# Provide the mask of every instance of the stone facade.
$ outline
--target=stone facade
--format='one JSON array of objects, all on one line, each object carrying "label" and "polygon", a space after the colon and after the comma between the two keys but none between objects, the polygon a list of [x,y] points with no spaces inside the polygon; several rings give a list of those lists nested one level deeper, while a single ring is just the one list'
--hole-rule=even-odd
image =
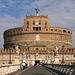
[{"label": "stone facade", "polygon": [[8,49],[10,46],[8,45],[13,45],[13,46],[17,44],[21,45],[19,44],[23,43],[27,43],[30,45],[28,46],[37,45],[44,45],[49,48],[53,49],[55,47],[53,46],[58,46],[60,48],[63,46],[61,45],[65,45],[65,48],[71,48],[72,46],[72,39],[71,41],[72,37],[72,31],[68,29],[59,27],[52,27],[50,24],[50,18],[49,20],[48,16],[35,16],[29,15],[31,16],[26,16],[26,19],[24,19],[24,26],[22,27],[10,29],[5,31],[4,34],[4,48]]}]

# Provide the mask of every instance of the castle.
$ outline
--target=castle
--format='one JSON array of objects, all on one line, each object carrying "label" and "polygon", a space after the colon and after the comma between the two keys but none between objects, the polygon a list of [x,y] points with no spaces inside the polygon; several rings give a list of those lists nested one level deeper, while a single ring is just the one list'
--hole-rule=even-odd
[{"label": "castle", "polygon": [[[37,12],[36,15],[30,15],[30,16],[26,16],[26,18],[24,19],[24,24],[23,27],[19,27],[19,28],[13,28],[13,29],[9,29],[9,30],[7,30],[4,32],[4,49],[7,50],[7,53],[10,53],[10,51],[8,49],[12,48],[11,49],[14,49],[14,47],[15,45],[18,45],[20,49],[20,58],[22,60],[22,55],[23,53],[26,53],[26,54],[31,54],[29,55],[30,57],[29,61],[31,61],[32,63],[35,62],[35,58],[37,60],[37,62],[41,61],[41,62],[47,62],[46,60],[47,60],[47,57],[48,59],[50,58],[51,59],[53,58],[52,53],[51,51],[54,50],[54,47],[56,46],[61,49],[61,50],[59,51],[59,54],[60,54],[60,62],[62,58],[62,53],[60,52],[62,50],[62,46],[64,45],[64,49],[65,49],[65,51],[69,51],[69,52],[64,52],[67,53],[68,55],[70,55],[70,53],[69,53],[70,52],[69,50],[71,50],[71,55],[73,53],[75,54],[74,49],[72,49],[72,31],[68,29],[65,28],[62,28],[62,27],[53,27],[50,25],[50,19],[48,18],[48,15],[47,16],[42,15],[40,16],[37,11],[36,11]],[[13,53],[12,54],[14,53],[15,54],[15,50],[12,50]],[[50,51],[50,53],[47,52]],[[48,55],[49,55],[49,58],[48,58]],[[51,56],[50,55],[51,54]],[[70,48],[70,49],[69,48]],[[52,56],[52,57],[51,57]],[[69,60],[69,59],[68,60]],[[49,62],[49,61],[48,62]],[[67,62],[68,62],[68,61]]]}]

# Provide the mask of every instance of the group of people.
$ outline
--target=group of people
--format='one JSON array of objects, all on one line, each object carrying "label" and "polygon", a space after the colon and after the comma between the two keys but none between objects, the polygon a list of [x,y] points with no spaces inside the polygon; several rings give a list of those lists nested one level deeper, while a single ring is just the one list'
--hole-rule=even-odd
[{"label": "group of people", "polygon": [[27,63],[23,62],[20,64],[20,69],[23,70],[21,69],[25,70],[23,69],[27,68]]}]

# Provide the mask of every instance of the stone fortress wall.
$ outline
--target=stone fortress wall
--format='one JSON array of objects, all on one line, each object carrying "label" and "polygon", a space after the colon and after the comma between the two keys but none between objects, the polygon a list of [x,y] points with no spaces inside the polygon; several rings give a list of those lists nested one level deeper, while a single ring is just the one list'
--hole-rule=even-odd
[{"label": "stone fortress wall", "polygon": [[[23,59],[23,55],[24,51],[26,54],[30,53],[31,55],[30,54],[30,59],[27,60],[33,60],[34,57],[35,59],[35,54],[38,53],[39,53],[39,58],[42,58],[42,62],[46,61],[45,60],[45,58],[43,57],[50,55],[52,60],[54,58],[53,53],[54,50],[46,48],[46,47],[41,48],[40,46],[38,50],[34,50],[36,49],[34,47],[30,47],[28,51],[28,48],[27,50],[23,49],[20,50],[19,59],[21,63]],[[69,49],[64,49],[64,59],[65,63],[74,63],[75,61],[75,48],[67,48]],[[0,64],[4,64],[2,63],[7,64],[9,63],[10,55],[10,50],[8,49],[0,49]],[[16,53],[15,49],[11,49],[11,58],[12,64],[14,61]],[[62,59],[62,49],[60,49],[58,50],[59,54],[59,60],[61,63]],[[48,54],[48,51],[50,51],[50,54]]]},{"label": "stone fortress wall", "polygon": [[18,44],[19,44],[23,42],[26,42],[30,45],[28,46],[35,45],[41,45],[41,44],[46,46],[47,47],[51,48],[52,50],[54,46],[58,46],[59,48],[63,46],[61,45],[65,45],[65,48],[71,48],[72,46],[72,39],[71,41],[72,37],[72,31],[68,29],[59,27],[52,27],[50,24],[50,18],[49,20],[48,16],[35,16],[29,15],[31,16],[26,16],[26,19],[24,19],[24,26],[22,27],[10,29],[5,31],[4,34],[4,48],[8,48],[9,45],[7,44],[13,44],[11,43]]}]

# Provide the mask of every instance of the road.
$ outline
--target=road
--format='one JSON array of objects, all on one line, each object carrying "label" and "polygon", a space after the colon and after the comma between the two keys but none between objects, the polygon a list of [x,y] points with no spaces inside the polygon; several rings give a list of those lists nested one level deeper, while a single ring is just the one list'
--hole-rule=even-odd
[{"label": "road", "polygon": [[45,67],[41,66],[36,66],[34,67],[35,66],[28,68],[30,69],[23,70],[17,73],[16,75],[55,75],[50,71],[48,71]]}]

